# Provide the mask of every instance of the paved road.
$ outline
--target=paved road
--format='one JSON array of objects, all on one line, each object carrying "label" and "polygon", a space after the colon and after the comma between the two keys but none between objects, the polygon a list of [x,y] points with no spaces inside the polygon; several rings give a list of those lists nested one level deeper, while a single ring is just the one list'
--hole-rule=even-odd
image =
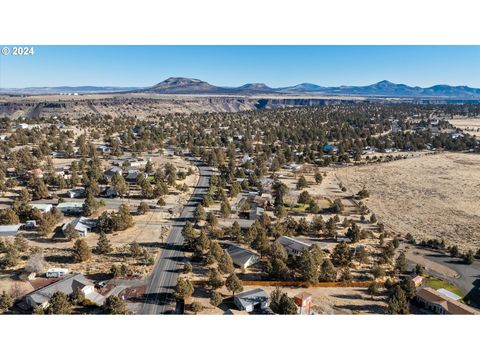
[{"label": "paved road", "polygon": [[197,163],[200,171],[200,177],[192,195],[185,206],[179,218],[173,223],[171,231],[165,242],[164,247],[160,253],[148,282],[147,291],[145,295],[145,301],[141,313],[144,314],[163,314],[167,312],[174,312],[175,306],[172,291],[176,284],[179,270],[184,258],[182,246],[184,240],[181,232],[187,220],[192,221],[195,208],[201,201],[208,188],[210,176],[212,175],[212,169],[204,165]]}]

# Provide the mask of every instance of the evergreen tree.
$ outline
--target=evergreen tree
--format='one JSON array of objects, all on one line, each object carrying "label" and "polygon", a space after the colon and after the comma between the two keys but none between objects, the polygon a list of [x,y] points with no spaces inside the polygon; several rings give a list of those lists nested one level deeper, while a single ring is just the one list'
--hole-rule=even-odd
[{"label": "evergreen tree", "polygon": [[91,257],[91,251],[87,244],[85,240],[81,239],[77,239],[75,243],[73,249],[73,258],[74,262],[79,262],[77,263],[88,261]]},{"label": "evergreen tree", "polygon": [[243,291],[243,287],[239,279],[235,273],[233,273],[228,276],[226,281],[225,284],[228,290],[232,292],[232,296],[236,295],[235,294]]},{"label": "evergreen tree", "polygon": [[107,254],[112,253],[113,249],[109,240],[104,232],[101,232],[96,246],[95,251],[98,254]]}]

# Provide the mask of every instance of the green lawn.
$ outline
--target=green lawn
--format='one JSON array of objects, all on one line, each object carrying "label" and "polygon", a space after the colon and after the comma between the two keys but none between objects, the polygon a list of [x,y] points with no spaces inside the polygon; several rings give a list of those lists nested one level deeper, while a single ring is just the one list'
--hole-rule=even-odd
[{"label": "green lawn", "polygon": [[454,285],[450,283],[437,278],[431,277],[429,277],[426,281],[426,285],[434,289],[438,289],[443,288],[462,297],[462,299],[465,295],[463,292]]}]

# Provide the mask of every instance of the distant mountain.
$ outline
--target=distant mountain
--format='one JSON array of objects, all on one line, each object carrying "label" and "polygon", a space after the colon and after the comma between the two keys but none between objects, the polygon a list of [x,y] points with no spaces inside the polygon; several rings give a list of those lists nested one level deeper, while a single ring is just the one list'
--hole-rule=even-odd
[{"label": "distant mountain", "polygon": [[326,94],[370,96],[393,97],[412,97],[416,98],[435,97],[441,97],[461,99],[480,99],[480,89],[476,89],[463,86],[437,85],[427,88],[413,87],[403,84],[396,84],[385,80],[374,84],[366,86],[345,86],[324,88],[318,92]]},{"label": "distant mountain", "polygon": [[315,84],[309,83],[303,83],[296,85],[287,87],[279,88],[275,89],[278,91],[292,93],[296,93],[301,92],[299,93],[308,92],[316,92],[323,91],[325,88],[321,86]]},{"label": "distant mountain", "polygon": [[279,94],[303,94],[357,96],[367,97],[371,96],[378,97],[419,98],[442,98],[460,100],[480,100],[480,90],[466,86],[436,85],[428,88],[414,87],[403,84],[396,84],[386,80],[368,86],[352,86],[324,87],[310,83],[303,83],[288,87],[272,88],[262,83],[251,83],[236,87],[222,87],[213,85],[198,79],[179,77],[171,77],[151,87],[142,88],[128,87],[99,87],[91,86],[69,87],[43,87],[16,89],[0,89],[0,94],[12,94],[16,95],[31,94],[79,93],[146,93],[169,94],[189,94],[193,95],[200,94],[242,95]]},{"label": "distant mountain", "polygon": [[216,93],[223,92],[224,89],[210,84],[202,80],[180,77],[171,77],[149,88],[144,89],[144,92],[158,93],[173,94],[184,94],[207,93]]},{"label": "distant mountain", "polygon": [[95,93],[127,92],[139,89],[138,87],[131,87],[91,86],[60,86],[58,87],[39,87],[17,88],[0,88],[0,94],[30,95],[45,94],[78,93],[78,94]]},{"label": "distant mountain", "polygon": [[242,86],[233,89],[240,92],[267,92],[267,93],[276,91],[275,90],[275,89],[269,87],[263,83],[249,83]]}]

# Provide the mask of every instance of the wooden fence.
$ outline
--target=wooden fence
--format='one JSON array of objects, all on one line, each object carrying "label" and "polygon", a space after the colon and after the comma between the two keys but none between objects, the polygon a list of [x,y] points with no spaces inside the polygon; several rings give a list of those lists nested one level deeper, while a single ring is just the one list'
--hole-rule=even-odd
[{"label": "wooden fence", "polygon": [[[372,281],[354,282],[313,282],[291,281],[282,281],[244,280],[240,282],[244,286],[257,286],[290,287],[308,288],[309,287],[355,287],[368,288],[372,283]],[[205,285],[207,282],[204,280],[195,280],[191,282],[194,285]],[[382,285],[383,283],[377,282],[378,285]]]}]

